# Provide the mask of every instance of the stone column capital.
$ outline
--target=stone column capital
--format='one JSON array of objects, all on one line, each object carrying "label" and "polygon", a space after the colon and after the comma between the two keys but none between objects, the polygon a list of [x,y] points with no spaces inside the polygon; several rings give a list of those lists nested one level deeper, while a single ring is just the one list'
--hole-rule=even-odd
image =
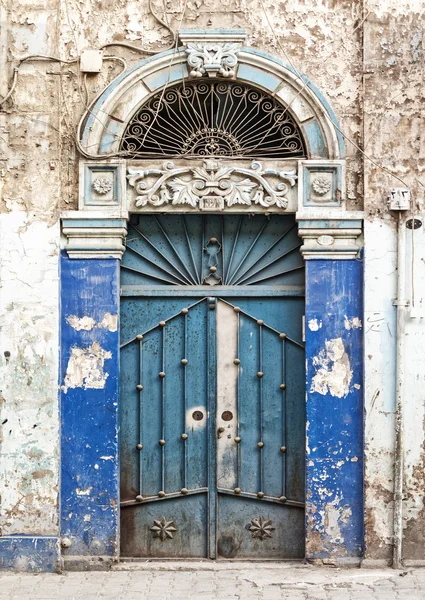
[{"label": "stone column capital", "polygon": [[62,231],[66,239],[65,250],[70,258],[83,259],[91,259],[89,258],[101,259],[110,258],[121,259],[125,249],[124,241],[127,233],[127,219],[121,215],[117,216],[112,215],[98,214],[94,212],[86,213],[79,211],[68,211],[61,214],[62,226]]},{"label": "stone column capital", "polygon": [[318,215],[304,215],[297,212],[297,220],[299,224],[298,234],[303,240],[303,244],[300,249],[301,253],[306,260],[311,259],[318,259],[345,260],[357,258],[359,252],[362,246],[361,239],[363,214],[358,212],[353,213],[343,213],[337,216],[333,214],[331,218]]}]

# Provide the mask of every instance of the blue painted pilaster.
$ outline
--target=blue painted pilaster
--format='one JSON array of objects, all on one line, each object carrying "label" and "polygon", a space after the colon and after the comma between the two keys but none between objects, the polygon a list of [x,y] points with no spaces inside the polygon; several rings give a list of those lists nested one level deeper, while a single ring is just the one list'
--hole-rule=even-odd
[{"label": "blue painted pilaster", "polygon": [[61,258],[61,370],[60,374],[61,402],[61,535],[65,556],[116,556],[118,551],[119,517],[118,395],[119,387],[119,260],[114,258],[108,259],[70,259],[64,252]]},{"label": "blue painted pilaster", "polygon": [[363,369],[362,312],[362,262],[357,260],[327,260],[315,259],[306,261],[306,347],[307,369],[307,452],[306,555],[308,559],[331,559],[352,560],[362,556],[363,550]]}]

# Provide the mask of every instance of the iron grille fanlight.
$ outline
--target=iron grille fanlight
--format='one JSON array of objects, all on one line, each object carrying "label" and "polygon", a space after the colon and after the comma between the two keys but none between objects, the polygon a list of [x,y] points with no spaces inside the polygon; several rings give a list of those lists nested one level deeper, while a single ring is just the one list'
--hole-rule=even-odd
[{"label": "iron grille fanlight", "polygon": [[236,82],[187,82],[168,88],[154,96],[136,112],[128,124],[121,141],[121,153],[130,158],[155,155],[178,156],[220,156],[245,157],[297,158],[306,156],[305,144],[298,126],[287,109],[274,98],[259,90]]}]

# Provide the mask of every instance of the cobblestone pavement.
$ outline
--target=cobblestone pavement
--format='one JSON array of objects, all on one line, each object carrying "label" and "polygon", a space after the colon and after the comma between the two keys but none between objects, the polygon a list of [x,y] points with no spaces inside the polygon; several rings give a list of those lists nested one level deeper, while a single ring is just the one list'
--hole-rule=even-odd
[{"label": "cobblestone pavement", "polygon": [[119,566],[117,570],[105,572],[69,572],[62,575],[48,574],[0,574],[0,599],[5,600],[63,600],[105,599],[110,600],[185,600],[199,598],[203,600],[252,600],[256,599],[273,600],[397,600],[425,600],[425,569],[407,569],[401,572],[388,569],[348,569],[317,567],[302,564],[274,563],[213,564],[207,563],[144,563],[136,568]]}]

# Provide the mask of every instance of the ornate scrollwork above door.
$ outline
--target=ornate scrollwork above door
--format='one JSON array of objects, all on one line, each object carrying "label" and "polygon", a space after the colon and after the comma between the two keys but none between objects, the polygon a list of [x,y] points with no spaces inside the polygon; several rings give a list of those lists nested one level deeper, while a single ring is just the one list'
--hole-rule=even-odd
[{"label": "ornate scrollwork above door", "polygon": [[[163,164],[163,168],[146,170],[129,167],[127,177],[129,184],[136,191],[135,204],[137,208],[149,206],[158,207],[165,205],[177,206],[181,205],[205,211],[219,211],[238,205],[249,207],[257,205],[264,208],[276,207],[285,210],[288,205],[287,195],[289,188],[294,186],[297,178],[295,169],[287,172],[270,169],[264,169],[262,163],[254,161],[248,169],[237,165],[224,164],[212,159],[204,160],[202,166],[190,166],[190,164],[176,168],[173,162]],[[145,179],[154,176],[154,182],[149,185]]]}]

